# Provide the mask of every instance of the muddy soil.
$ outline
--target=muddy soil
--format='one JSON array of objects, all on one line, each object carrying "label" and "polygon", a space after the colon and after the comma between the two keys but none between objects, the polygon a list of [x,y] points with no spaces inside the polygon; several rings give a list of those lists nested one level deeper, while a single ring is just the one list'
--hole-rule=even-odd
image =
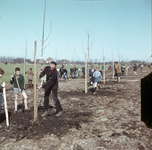
[{"label": "muddy soil", "polygon": [[141,150],[148,149],[148,150],[152,149],[152,145],[151,141],[152,135],[152,130],[145,125],[145,123],[141,122],[141,112],[140,79],[147,75],[152,71],[145,67],[143,71],[137,70],[138,76],[134,75],[132,69],[127,76],[122,76],[120,84],[116,82],[116,78],[112,79],[112,71],[106,71],[106,84],[100,83],[101,89],[94,96],[88,86],[88,93],[85,95],[84,88],[84,78],[73,79],[66,81],[59,81],[59,87],[58,96],[64,111],[62,115],[56,118],[56,113],[52,99],[50,95],[50,101],[49,114],[45,117],[41,117],[43,110],[43,102],[44,92],[42,88],[38,93],[38,121],[34,122],[34,89],[26,89],[26,93],[28,97],[28,106],[32,109],[23,113],[22,112],[22,101],[20,97],[19,100],[18,113],[13,113],[14,107],[14,100],[13,87],[8,84],[6,89],[10,126],[6,127],[5,115],[4,110],[4,105],[2,105],[2,112],[0,115],[0,149],[3,150],[50,150],[91,150],[114,149],[137,149]]}]

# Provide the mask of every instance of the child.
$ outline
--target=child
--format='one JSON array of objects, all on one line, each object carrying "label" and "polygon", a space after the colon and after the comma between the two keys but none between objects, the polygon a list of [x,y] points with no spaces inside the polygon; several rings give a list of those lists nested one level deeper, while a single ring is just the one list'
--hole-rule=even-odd
[{"label": "child", "polygon": [[[27,96],[24,90],[24,79],[23,75],[20,74],[20,68],[15,68],[15,74],[10,76],[12,77],[11,78],[10,83],[14,85],[14,89],[15,99],[15,108],[14,113],[18,112],[17,111],[18,96],[18,93],[21,92],[24,98],[24,100],[25,110],[29,110],[27,106]],[[17,81],[18,79],[18,83],[19,85],[20,91],[19,91],[17,83]],[[17,80],[16,79],[17,77]]]},{"label": "child", "polygon": [[93,74],[94,79],[93,90],[93,94],[97,94],[96,90],[98,86],[99,90],[100,90],[100,86],[99,83],[102,77],[100,72],[99,71],[99,67],[96,67],[96,70]]},{"label": "child", "polygon": [[122,75],[124,75],[125,69],[125,65],[123,64],[122,68],[121,66]]},{"label": "child", "polygon": [[[3,90],[1,90],[5,87],[5,83],[4,81],[2,85],[0,85],[0,111],[1,113],[1,108],[2,96]],[[0,69],[0,78],[3,76],[4,72],[4,71],[1,67]]]},{"label": "child", "polygon": [[137,77],[137,68],[138,68],[136,64],[134,64],[134,69],[133,67],[134,73]]}]

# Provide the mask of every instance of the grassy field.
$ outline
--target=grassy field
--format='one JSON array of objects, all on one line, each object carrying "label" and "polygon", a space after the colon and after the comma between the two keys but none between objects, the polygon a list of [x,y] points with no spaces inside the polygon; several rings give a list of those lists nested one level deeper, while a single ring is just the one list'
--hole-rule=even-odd
[{"label": "grassy field", "polygon": [[[21,69],[21,74],[24,75],[24,65],[22,64],[11,64],[7,65],[3,64],[0,64],[0,68],[2,68],[5,72],[5,73],[1,79],[0,77],[0,82],[1,84],[3,80],[4,82],[5,80],[6,84],[10,84],[10,81],[11,75],[15,73],[15,68],[18,67]],[[37,80],[38,82],[38,72],[39,72],[41,67],[43,66],[38,64],[36,68]],[[32,64],[27,64],[26,67],[26,71],[30,69],[28,68],[32,68],[33,72],[34,70],[34,65]],[[66,70],[67,68],[68,74],[69,76],[70,74],[70,67],[73,67],[73,65],[65,65]],[[77,66],[75,67],[80,69],[80,73],[82,71],[82,67],[84,66],[81,65],[75,65]],[[27,78],[27,74],[25,77],[25,83],[29,82],[28,81]],[[57,68],[60,68],[61,66],[62,65],[57,65]],[[48,65],[43,65],[44,67]],[[90,67],[89,65],[88,67]],[[101,69],[101,66],[100,67]],[[107,69],[107,66],[106,67]]]}]

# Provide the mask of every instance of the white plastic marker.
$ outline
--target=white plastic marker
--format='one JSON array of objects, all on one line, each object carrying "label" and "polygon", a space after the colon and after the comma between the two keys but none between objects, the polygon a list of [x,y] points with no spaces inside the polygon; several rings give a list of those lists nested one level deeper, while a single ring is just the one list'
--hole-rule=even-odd
[{"label": "white plastic marker", "polygon": [[3,93],[4,101],[5,109],[6,121],[6,125],[9,126],[8,112],[7,106],[6,95],[6,91],[4,86],[3,88]]}]

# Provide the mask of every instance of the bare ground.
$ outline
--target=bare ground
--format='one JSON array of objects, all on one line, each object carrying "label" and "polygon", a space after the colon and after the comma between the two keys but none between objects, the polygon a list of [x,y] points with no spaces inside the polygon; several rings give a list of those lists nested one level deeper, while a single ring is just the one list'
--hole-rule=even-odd
[{"label": "bare ground", "polygon": [[[146,68],[141,72],[139,69],[136,77],[131,70],[128,76],[122,76],[120,84],[116,82],[116,77],[113,81],[111,78],[112,71],[106,71],[106,84],[100,83],[101,87],[101,91],[98,91],[98,95],[93,95],[90,89],[86,95],[84,92],[84,78],[73,79],[68,81],[59,81],[59,90],[58,95],[64,112],[60,117],[56,117],[54,112],[55,112],[54,104],[52,102],[52,98],[50,95],[50,103],[49,114],[45,117],[40,116],[43,112],[42,107],[39,107],[38,112],[38,122],[33,121],[34,114],[33,113],[34,96],[33,89],[27,89],[26,91],[28,98],[28,105],[32,109],[23,113],[20,108],[22,103],[20,98],[19,101],[19,110],[17,114],[12,113],[14,109],[14,99],[13,88],[7,85],[7,101],[10,119],[10,127],[6,128],[5,116],[4,112],[0,114],[0,149],[3,150],[71,150],[91,150],[114,149],[135,150],[137,149],[142,150],[146,149],[148,150],[152,149],[152,143],[150,139],[152,138],[152,130],[145,125],[145,123],[141,122],[141,112],[140,79],[149,74],[151,71]],[[38,95],[39,98],[38,105],[43,107],[43,96],[44,92],[42,88]],[[4,106],[2,106],[3,110]]]}]

